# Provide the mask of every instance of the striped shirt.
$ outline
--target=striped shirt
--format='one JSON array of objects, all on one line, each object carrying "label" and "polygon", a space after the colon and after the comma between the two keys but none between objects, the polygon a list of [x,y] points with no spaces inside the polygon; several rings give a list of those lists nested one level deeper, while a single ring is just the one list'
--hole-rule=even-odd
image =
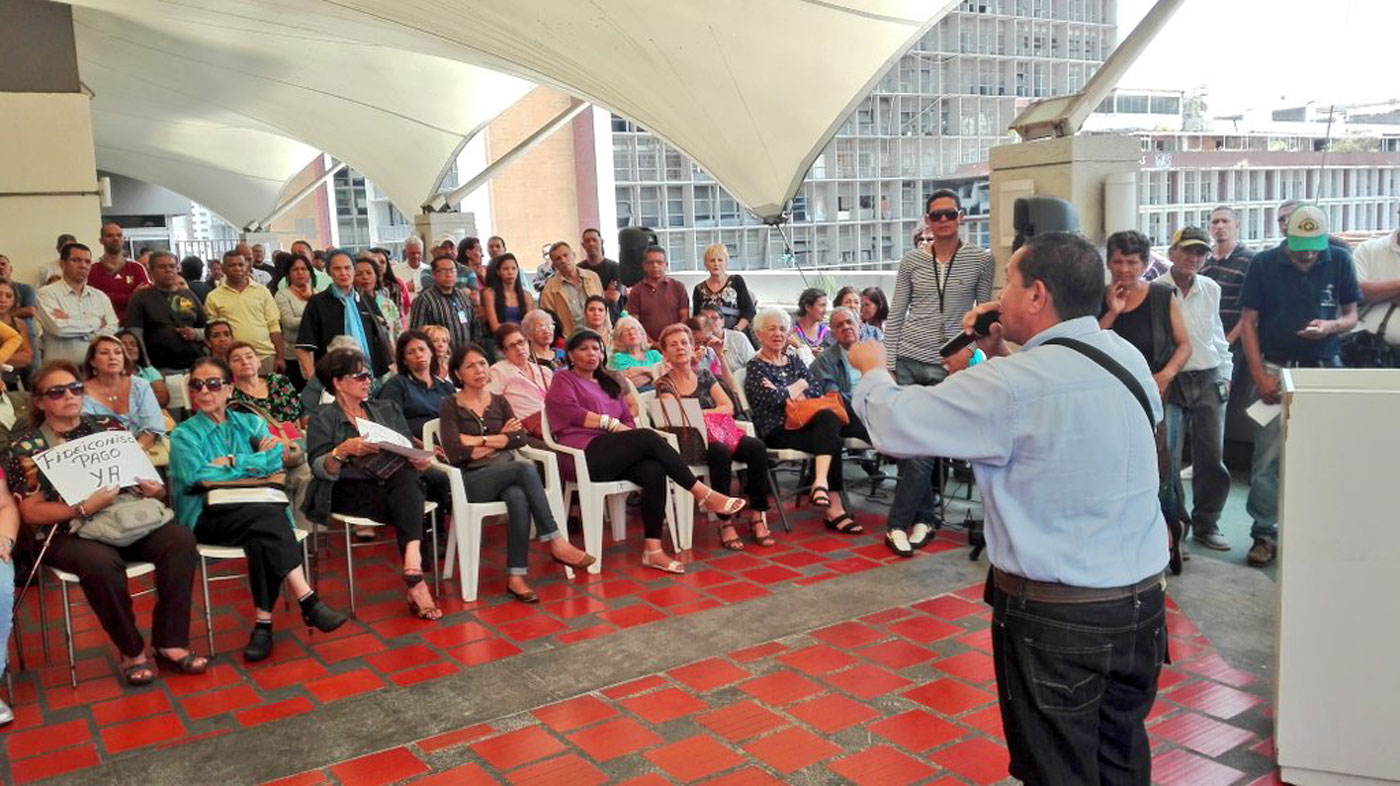
[{"label": "striped shirt", "polygon": [[444,295],[437,287],[433,286],[420,292],[419,296],[413,301],[410,322],[412,328],[421,330],[425,325],[438,325],[446,328],[451,335],[453,348],[464,346],[472,341],[473,312],[467,288],[456,287],[450,295]]},{"label": "striped shirt", "polygon": [[1241,315],[1241,298],[1244,281],[1254,253],[1240,245],[1236,245],[1225,259],[1217,259],[1212,255],[1207,257],[1199,272],[1219,284],[1221,292],[1220,303],[1220,316],[1224,330],[1227,334],[1233,330]]},{"label": "striped shirt", "polygon": [[930,252],[919,248],[911,249],[899,263],[889,317],[885,325],[885,340],[891,369],[896,358],[903,357],[926,363],[941,363],[937,348],[960,332],[963,316],[977,303],[990,300],[995,272],[993,257],[988,250],[961,242],[948,264],[937,264]]}]

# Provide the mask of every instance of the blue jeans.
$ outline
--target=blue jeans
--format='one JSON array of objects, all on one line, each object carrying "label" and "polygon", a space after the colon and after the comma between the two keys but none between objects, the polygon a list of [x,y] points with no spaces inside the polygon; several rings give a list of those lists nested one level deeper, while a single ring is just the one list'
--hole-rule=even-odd
[{"label": "blue jeans", "polygon": [[9,637],[11,630],[15,585],[15,573],[13,560],[0,561],[0,671],[3,671],[7,663]]},{"label": "blue jeans", "polygon": [[[1280,462],[1283,440],[1281,415],[1263,427],[1255,424],[1253,454],[1250,479],[1251,486],[1246,505],[1246,510],[1253,520],[1251,535],[1254,539],[1261,539],[1276,543],[1278,536],[1278,498],[1280,479]],[[1264,366],[1267,373],[1277,378],[1281,375],[1280,366],[1266,361]],[[1308,364],[1309,367],[1341,367],[1340,360],[1335,358],[1330,361]]]},{"label": "blue jeans", "polygon": [[1219,532],[1218,522],[1229,491],[1230,475],[1222,459],[1226,404],[1224,385],[1215,369],[1179,373],[1168,390],[1167,423],[1167,442],[1169,450],[1171,479],[1176,486],[1176,499],[1184,510],[1185,499],[1179,473],[1185,421],[1189,420],[1191,427],[1191,453],[1193,462],[1191,526],[1198,537]]},{"label": "blue jeans", "polygon": [[1010,775],[1035,786],[1098,784],[1149,786],[1152,754],[1144,723],[1155,699],[1159,673],[1166,651],[1164,593],[1158,586],[1118,600],[1093,603],[1048,603],[1028,600],[989,587],[993,611],[992,640],[999,704],[1010,757]]},{"label": "blue jeans", "polygon": [[[936,457],[917,457],[898,461],[898,478],[886,528],[907,530],[917,521],[932,523],[937,521],[937,498],[941,477],[940,463]],[[938,384],[948,376],[947,369],[938,364],[931,364],[899,356],[895,363],[895,379],[898,384],[929,386]]]}]

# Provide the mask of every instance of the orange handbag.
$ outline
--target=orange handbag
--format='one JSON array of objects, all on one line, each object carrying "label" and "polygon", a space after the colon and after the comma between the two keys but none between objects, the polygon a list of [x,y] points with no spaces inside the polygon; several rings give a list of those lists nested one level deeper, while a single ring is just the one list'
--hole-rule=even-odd
[{"label": "orange handbag", "polygon": [[789,399],[786,403],[785,408],[786,416],[784,426],[786,430],[798,430],[806,426],[817,413],[826,410],[832,411],[843,425],[849,424],[849,417],[839,392],[833,391],[820,397],[797,400]]}]

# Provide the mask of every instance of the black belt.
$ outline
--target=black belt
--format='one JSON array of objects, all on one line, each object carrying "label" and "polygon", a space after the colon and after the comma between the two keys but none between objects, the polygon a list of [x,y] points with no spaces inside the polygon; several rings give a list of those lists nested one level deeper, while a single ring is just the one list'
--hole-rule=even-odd
[{"label": "black belt", "polygon": [[1272,358],[1265,356],[1264,360],[1282,368],[1332,368],[1341,367],[1339,360],[1335,358],[1312,360],[1284,360]]},{"label": "black belt", "polygon": [[1009,595],[1025,600],[1049,603],[1093,603],[1113,601],[1134,596],[1153,589],[1165,589],[1165,575],[1160,572],[1131,585],[1103,588],[1078,587],[1056,583],[1030,580],[993,568],[993,580],[997,589]]}]

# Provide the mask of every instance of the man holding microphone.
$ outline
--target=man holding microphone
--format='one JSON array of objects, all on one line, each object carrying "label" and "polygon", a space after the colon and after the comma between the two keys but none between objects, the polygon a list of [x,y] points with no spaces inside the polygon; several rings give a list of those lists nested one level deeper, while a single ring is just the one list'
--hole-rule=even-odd
[{"label": "man holding microphone", "polygon": [[[849,353],[850,363],[864,375],[853,393],[854,407],[880,452],[897,457],[939,455],[969,459],[985,502],[987,552],[992,564],[986,598],[993,607],[993,643],[1000,707],[1010,754],[1010,775],[1032,784],[1085,783],[1148,784],[1151,753],[1144,720],[1153,703],[1166,646],[1163,570],[1168,560],[1168,534],[1160,511],[1154,427],[1163,418],[1162,401],[1141,353],[1095,321],[1104,293],[1105,266],[1095,247],[1077,234],[1052,233],[1033,237],[1012,255],[1000,301],[980,305],[964,316],[964,332],[971,334],[978,315],[999,310],[1000,318],[978,342],[990,360],[953,375],[937,387],[897,386],[887,371],[883,346],[873,342],[858,343]],[[1023,346],[1012,354],[1006,341]]]}]

